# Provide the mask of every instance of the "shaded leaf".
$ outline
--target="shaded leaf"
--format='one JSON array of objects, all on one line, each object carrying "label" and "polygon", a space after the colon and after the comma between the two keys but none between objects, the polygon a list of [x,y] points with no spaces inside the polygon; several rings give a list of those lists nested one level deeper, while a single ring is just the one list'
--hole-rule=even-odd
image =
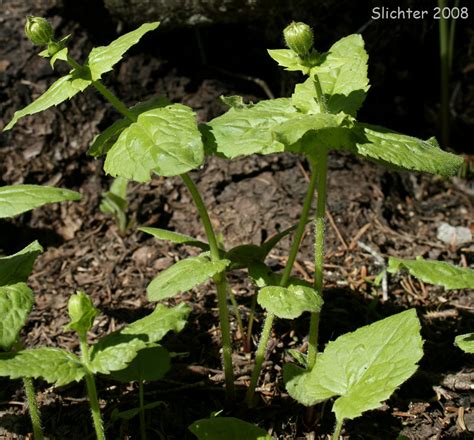
[{"label": "shaded leaf", "polygon": [[129,365],[124,369],[119,371],[115,371],[111,373],[112,378],[125,383],[135,381],[155,381],[161,379],[169,370],[171,366],[170,355],[168,351],[163,347],[158,345],[159,346],[150,346],[139,351],[137,355]]},{"label": "shaded leaf", "polygon": [[298,115],[296,110],[287,98],[282,98],[271,100],[264,100],[252,106],[243,108],[232,108],[223,115],[212,120],[208,125],[215,144],[214,151],[229,158],[257,153],[264,154],[279,152],[284,150],[282,143],[273,138],[271,130],[283,122]]},{"label": "shaded leaf", "polygon": [[[140,413],[140,408],[134,408],[127,410],[123,411],[119,411],[116,407],[111,414],[111,421],[115,421],[119,419],[130,420],[135,417]],[[144,410],[148,410],[153,409],[159,406],[165,405],[165,402],[161,401],[155,401],[157,402],[152,402],[144,405]]]},{"label": "shaded leaf", "polygon": [[121,36],[107,46],[102,46],[92,49],[88,57],[87,64],[90,69],[92,80],[95,81],[101,78],[102,74],[112,70],[114,65],[121,60],[123,55],[134,45],[148,32],[154,30],[159,26],[159,22],[154,22],[152,23],[145,23],[135,30]]},{"label": "shaded leaf", "polygon": [[15,112],[12,119],[4,129],[4,131],[9,130],[14,126],[19,119],[25,116],[34,114],[45,110],[53,106],[56,106],[65,101],[71,98],[78,93],[84,90],[92,82],[88,79],[85,79],[80,76],[81,72],[74,72],[64,76],[52,84],[49,89],[34,101],[24,108]]},{"label": "shaded leaf", "polygon": [[104,166],[105,171],[114,176],[118,175],[139,182],[146,182],[150,180],[152,172],[163,176],[172,176],[184,173],[200,166],[204,157],[204,151],[200,132],[197,127],[195,116],[190,108],[180,104],[173,104],[162,108],[157,108],[141,113],[138,117],[137,121],[122,131],[112,148],[108,151]]},{"label": "shaded leaf", "polygon": [[34,262],[39,254],[44,250],[38,241],[34,241],[18,252],[10,256],[0,257],[0,286],[26,281],[32,270]]},{"label": "shaded leaf", "polygon": [[176,263],[164,271],[154,278],[147,288],[148,299],[152,301],[158,301],[189,290],[198,285],[203,283],[213,276],[223,271],[231,262],[226,259],[216,261],[212,261],[209,256],[205,254],[198,255],[200,256],[187,258]]},{"label": "shaded leaf", "polygon": [[389,260],[388,272],[395,273],[405,269],[412,275],[426,283],[443,286],[446,290],[456,289],[474,288],[474,270],[467,268],[460,268],[448,263],[432,260],[425,260],[421,257],[417,257],[416,260],[407,260],[390,257]]},{"label": "shaded leaf", "polygon": [[24,325],[33,305],[34,299],[32,290],[23,282],[19,283],[0,287],[0,347],[5,351],[9,351],[18,338],[19,333]]},{"label": "shaded leaf", "polygon": [[365,411],[379,407],[395,390],[416,371],[418,362],[423,355],[419,321],[415,310],[411,309],[361,328],[353,332],[341,336],[327,345],[323,353],[318,355],[314,368],[309,372],[293,365],[285,365],[284,376],[287,390],[294,399],[306,406],[310,406],[332,397],[339,396],[332,407],[338,421],[356,418]]},{"label": "shaded leaf", "polygon": [[356,147],[356,153],[371,160],[386,166],[405,170],[425,172],[445,176],[451,176],[456,174],[463,162],[463,157],[446,152],[440,149],[434,137],[426,141],[409,136],[400,134],[381,127],[365,124],[356,123],[353,133],[357,136]]},{"label": "shaded leaf", "polygon": [[200,440],[244,440],[272,440],[272,437],[264,430],[250,423],[231,417],[213,417],[215,418],[203,419],[194,422],[187,428]]},{"label": "shaded leaf", "polygon": [[294,319],[298,317],[305,311],[312,312],[319,312],[323,304],[321,296],[312,288],[304,286],[291,284],[287,287],[269,286],[261,288],[257,298],[258,303],[269,312],[275,314],[277,317],[285,319]]},{"label": "shaded leaf", "polygon": [[468,334],[460,335],[456,336],[455,340],[455,344],[466,353],[474,353],[474,333],[470,333]]},{"label": "shaded leaf", "polygon": [[13,379],[25,377],[41,378],[48,382],[57,386],[66,385],[74,381],[80,381],[86,373],[78,357],[62,349],[50,348],[25,349],[16,353],[4,353],[0,354],[0,376],[7,376]]},{"label": "shaded leaf", "polygon": [[184,234],[171,231],[163,229],[150,227],[140,227],[137,229],[153,236],[158,239],[169,241],[173,243],[179,244],[183,244],[191,246],[197,247],[205,251],[209,250],[209,245],[206,243]]},{"label": "shaded leaf", "polygon": [[54,203],[69,200],[78,200],[82,197],[79,193],[65,189],[38,185],[13,185],[0,187],[0,218],[11,217],[25,212],[49,203]]}]

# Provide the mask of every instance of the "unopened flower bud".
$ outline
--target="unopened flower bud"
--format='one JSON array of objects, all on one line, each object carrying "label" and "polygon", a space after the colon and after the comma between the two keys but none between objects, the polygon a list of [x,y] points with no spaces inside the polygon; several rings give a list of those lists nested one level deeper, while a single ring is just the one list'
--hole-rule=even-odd
[{"label": "unopened flower bud", "polygon": [[41,17],[28,16],[26,21],[25,28],[25,34],[34,45],[43,46],[48,45],[51,41],[53,37],[54,33],[53,29],[50,23],[45,19]]},{"label": "unopened flower bud", "polygon": [[68,325],[67,328],[75,330],[84,335],[92,326],[94,319],[97,315],[98,311],[94,306],[90,297],[83,292],[79,291],[78,293],[70,296],[68,303],[68,313],[71,321]]},{"label": "unopened flower bud", "polygon": [[309,53],[313,46],[313,32],[310,26],[304,23],[300,22],[293,22],[285,28],[283,32],[286,45],[298,55],[302,57],[306,56]]}]

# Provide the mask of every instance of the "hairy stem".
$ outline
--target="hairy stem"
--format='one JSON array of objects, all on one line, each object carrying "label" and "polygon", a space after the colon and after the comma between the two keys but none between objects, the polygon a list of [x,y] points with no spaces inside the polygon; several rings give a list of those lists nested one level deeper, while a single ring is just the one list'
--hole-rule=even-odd
[{"label": "hairy stem", "polygon": [[41,421],[36,399],[34,387],[32,378],[24,377],[23,382],[26,395],[33,430],[34,438],[36,440],[43,440],[43,434],[41,425]]},{"label": "hairy stem", "polygon": [[338,420],[336,423],[335,429],[332,438],[332,440],[339,440],[340,435],[342,430],[343,422],[343,420]]},{"label": "hairy stem", "polygon": [[[234,380],[232,358],[232,346],[230,330],[229,316],[227,306],[227,282],[225,273],[218,273],[213,278],[216,285],[221,332],[223,351],[223,361],[227,395],[229,399],[234,400],[235,396]],[[210,248],[211,260],[218,261],[221,259],[216,236],[206,208],[199,192],[196,186],[188,174],[182,174],[181,176],[184,182],[191,194],[197,209],[207,236]]]},{"label": "hairy stem", "polygon": [[79,334],[81,351],[81,360],[83,365],[86,370],[85,378],[92,416],[94,426],[97,440],[105,440],[105,436],[98,398],[94,375],[89,371],[90,358],[89,349],[85,334]]},{"label": "hairy stem", "polygon": [[140,408],[139,414],[140,426],[141,440],[145,440],[147,439],[146,428],[145,413],[144,402],[144,391],[143,380],[139,380],[139,410]]},{"label": "hairy stem", "polygon": [[[294,236],[287,262],[282,275],[280,283],[280,287],[286,287],[293,267],[304,232],[308,218],[314,193],[316,182],[316,177],[315,170],[313,169],[304,202],[300,218]],[[272,328],[273,322],[275,315],[268,312],[264,325],[259,343],[255,357],[255,365],[252,373],[251,380],[246,396],[246,402],[248,406],[252,406],[256,388],[260,374]]]},{"label": "hairy stem", "polygon": [[[327,167],[328,157],[328,151],[323,148],[317,149],[313,172],[317,175],[317,207],[314,221],[315,233],[314,255],[315,263],[314,286],[317,293],[322,297],[323,289],[323,274],[324,252],[325,226],[326,190]],[[311,314],[308,345],[308,352],[307,365],[308,369],[312,369],[315,365],[317,353],[318,341],[319,317],[319,312],[315,312]]]}]

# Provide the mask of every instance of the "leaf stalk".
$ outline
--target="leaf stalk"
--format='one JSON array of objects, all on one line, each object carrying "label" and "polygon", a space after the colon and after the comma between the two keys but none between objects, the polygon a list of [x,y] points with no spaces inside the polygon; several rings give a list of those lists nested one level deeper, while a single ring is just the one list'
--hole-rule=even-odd
[{"label": "leaf stalk", "polygon": [[37,403],[32,378],[24,377],[23,382],[28,404],[29,411],[32,424],[33,432],[35,440],[43,440],[43,433],[41,425],[41,421]]}]

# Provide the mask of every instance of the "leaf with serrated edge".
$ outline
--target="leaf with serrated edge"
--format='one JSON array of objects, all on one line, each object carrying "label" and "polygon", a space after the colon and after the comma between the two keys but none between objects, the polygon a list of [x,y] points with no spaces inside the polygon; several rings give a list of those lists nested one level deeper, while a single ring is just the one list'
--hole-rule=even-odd
[{"label": "leaf with serrated edge", "polygon": [[7,376],[13,379],[25,377],[41,378],[48,382],[57,386],[61,386],[66,385],[74,381],[80,381],[86,373],[78,357],[62,349],[50,348],[25,349],[16,353],[0,353],[0,376]]},{"label": "leaf with serrated edge", "polygon": [[209,245],[190,236],[180,233],[163,229],[150,227],[141,227],[137,230],[144,232],[153,236],[158,239],[169,241],[173,243],[180,244],[185,244],[191,246],[197,247],[205,251],[209,250]]},{"label": "leaf with serrated edge", "polygon": [[[87,154],[93,157],[98,157],[108,152],[116,141],[120,133],[126,128],[131,125],[132,121],[127,118],[123,118],[116,121],[95,137],[87,152]],[[161,108],[171,103],[166,98],[160,97],[151,98],[153,99],[138,103],[128,110],[137,117],[146,111],[156,108]]]},{"label": "leaf with serrated edge", "polygon": [[150,180],[152,172],[162,176],[172,176],[182,174],[198,167],[202,164],[204,157],[204,150],[201,138],[201,134],[197,127],[195,116],[190,108],[180,104],[173,104],[168,106],[147,111],[139,115],[137,121],[121,132],[117,141],[108,152],[104,166],[105,171],[114,176],[120,176],[139,182],[146,182]]},{"label": "leaf with serrated edge", "polygon": [[287,98],[261,101],[253,106],[244,108],[232,108],[223,115],[212,120],[208,125],[215,144],[215,151],[229,158],[257,153],[262,154],[267,154],[284,151],[284,145],[273,137],[272,129],[291,118],[300,115]]},{"label": "leaf with serrated edge", "polygon": [[470,333],[468,334],[460,335],[456,336],[455,340],[455,344],[466,353],[474,353],[474,333]]},{"label": "leaf with serrated edge", "polygon": [[409,260],[390,257],[389,260],[388,272],[395,273],[403,269],[409,270],[410,274],[427,283],[443,286],[446,290],[459,289],[474,289],[474,270],[467,268],[460,268],[448,263],[432,260],[424,260],[421,256],[414,260]]},{"label": "leaf with serrated edge", "polygon": [[226,259],[222,259],[217,261],[213,261],[206,255],[198,255],[200,256],[187,258],[176,263],[164,271],[154,278],[147,288],[148,299],[151,301],[158,301],[189,290],[198,285],[203,283],[216,274],[220,273],[229,265],[230,261]]},{"label": "leaf with serrated edge", "polygon": [[32,291],[24,282],[0,287],[0,348],[5,351],[9,351],[18,338],[19,333],[24,325],[33,305],[34,300]]},{"label": "leaf with serrated edge", "polygon": [[184,326],[191,309],[185,304],[180,304],[172,308],[169,308],[163,305],[158,305],[151,314],[126,326],[121,330],[108,335],[95,344],[91,351],[91,369],[95,372],[106,374],[112,371],[116,371],[123,370],[136,356],[139,351],[145,348],[151,343],[158,342],[170,331],[180,332]]},{"label": "leaf with serrated edge", "polygon": [[78,200],[82,197],[79,193],[66,189],[36,185],[12,185],[0,187],[0,218],[12,217],[49,203],[54,203],[69,200]]},{"label": "leaf with serrated edge", "polygon": [[379,407],[384,400],[388,399],[393,392],[416,371],[418,362],[423,355],[419,321],[413,308],[344,335],[329,343],[323,353],[318,355],[315,366],[311,371],[302,370],[293,365],[284,367],[284,376],[287,389],[292,398],[308,407],[334,396],[339,396],[334,403],[333,410],[338,421],[356,418],[365,411]]},{"label": "leaf with serrated edge", "polygon": [[87,64],[90,68],[92,80],[96,81],[96,80],[100,79],[102,74],[112,70],[113,66],[122,59],[122,56],[148,32],[154,30],[158,27],[159,22],[154,22],[152,23],[145,23],[135,30],[121,36],[107,46],[102,46],[92,49],[88,57]]},{"label": "leaf with serrated edge", "polygon": [[216,417],[212,418],[198,420],[192,423],[188,428],[199,440],[243,440],[272,440],[273,438],[264,430],[254,425],[239,419],[231,417]]},{"label": "leaf with serrated edge", "polygon": [[112,372],[111,376],[114,379],[124,383],[135,381],[156,381],[160,379],[169,371],[171,364],[171,360],[169,352],[163,347],[158,345],[159,346],[150,346],[139,351],[137,355],[129,365],[124,369]]},{"label": "leaf with serrated edge", "polygon": [[310,77],[303,83],[297,85],[291,99],[293,104],[302,111],[312,113],[321,113],[321,108],[315,99],[316,93],[314,82],[314,74],[318,76],[328,112],[337,114],[341,111],[355,117],[365,98],[368,87],[367,66],[368,56],[364,48],[364,42],[361,36],[357,34],[353,34],[341,39],[332,46],[321,64],[311,69]]},{"label": "leaf with serrated edge", "polygon": [[34,114],[45,110],[53,106],[56,106],[65,101],[72,98],[76,94],[84,90],[91,82],[90,80],[84,79],[74,72],[61,78],[52,84],[49,89],[29,105],[22,109],[15,112],[13,118],[3,130],[3,131],[10,130],[16,123],[19,119],[25,116]]},{"label": "leaf with serrated edge", "polygon": [[309,287],[298,285],[289,285],[288,287],[268,286],[261,289],[258,295],[257,300],[261,307],[265,308],[269,312],[280,318],[287,319],[295,319],[305,312],[319,312],[323,304],[321,296],[313,289]]},{"label": "leaf with serrated edge", "polygon": [[44,250],[38,241],[34,241],[18,252],[10,256],[0,257],[0,286],[26,281],[32,270],[34,262],[39,254]]},{"label": "leaf with serrated edge", "polygon": [[463,162],[463,158],[459,156],[443,151],[433,138],[426,141],[409,136],[400,134],[381,127],[360,123],[356,123],[353,131],[358,139],[356,143],[356,154],[367,158],[383,165],[411,171],[417,171],[441,175],[449,177],[456,174]]}]

